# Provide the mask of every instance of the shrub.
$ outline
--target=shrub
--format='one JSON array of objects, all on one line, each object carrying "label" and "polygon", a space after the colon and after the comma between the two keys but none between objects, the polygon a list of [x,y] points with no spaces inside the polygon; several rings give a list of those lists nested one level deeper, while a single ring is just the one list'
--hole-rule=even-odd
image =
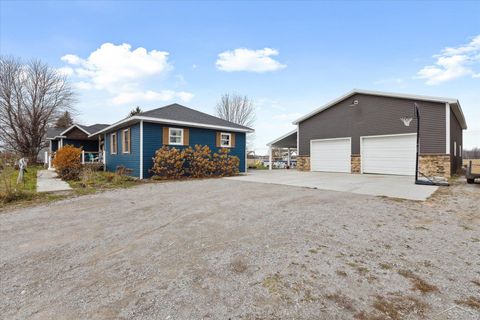
[{"label": "shrub", "polygon": [[190,163],[189,170],[190,175],[195,178],[202,178],[211,176],[214,172],[215,166],[212,160],[211,149],[207,146],[195,145],[193,152],[192,158]]},{"label": "shrub", "polygon": [[103,171],[104,167],[104,164],[100,162],[94,162],[90,163],[85,163],[83,166],[83,167],[91,170],[92,171]]},{"label": "shrub", "polygon": [[153,159],[154,165],[151,172],[161,179],[177,179],[185,177],[201,178],[215,176],[228,176],[238,174],[238,167],[240,161],[238,157],[229,155],[230,150],[226,148],[220,149],[219,152],[212,155],[212,150],[207,146],[195,145],[194,148],[189,147],[182,149],[172,148],[165,146],[157,150]]},{"label": "shrub", "polygon": [[215,176],[230,176],[238,174],[239,170],[239,158],[235,156],[230,156],[229,154],[230,150],[226,148],[221,148],[218,153],[213,154],[213,159],[215,170]]},{"label": "shrub", "polygon": [[52,163],[60,177],[65,180],[78,180],[82,170],[81,159],[81,149],[74,147],[70,145],[66,145],[56,152],[56,153]]},{"label": "shrub", "polygon": [[151,171],[160,178],[167,179],[177,179],[187,175],[188,171],[189,161],[191,160],[193,151],[191,147],[183,149],[171,148],[164,146],[157,150],[153,159],[154,165]]}]

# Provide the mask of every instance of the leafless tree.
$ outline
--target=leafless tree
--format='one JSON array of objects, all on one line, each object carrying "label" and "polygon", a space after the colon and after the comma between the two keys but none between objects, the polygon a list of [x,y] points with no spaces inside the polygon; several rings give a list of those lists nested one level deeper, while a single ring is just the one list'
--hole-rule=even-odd
[{"label": "leafless tree", "polygon": [[[221,96],[220,100],[217,104],[215,110],[218,117],[231,122],[241,125],[249,127],[253,127],[256,117],[254,104],[252,99],[247,96],[243,96],[235,93],[231,94],[227,93]],[[253,149],[253,141],[255,137],[253,133],[249,133],[247,136],[247,144],[248,149]]]},{"label": "leafless tree", "polygon": [[480,159],[480,148],[476,147],[469,150],[463,150],[463,159]]},{"label": "leafless tree", "polygon": [[0,141],[3,147],[16,152],[32,161],[36,161],[38,153],[45,144],[45,138],[47,127],[52,124],[64,111],[72,109],[72,105],[74,101],[74,93],[65,76],[53,68],[37,60],[33,60],[25,64],[18,58],[0,56]]},{"label": "leafless tree", "polygon": [[248,96],[243,96],[236,94],[231,94],[227,93],[222,95],[220,100],[216,106],[216,112],[217,116],[223,119],[245,126],[249,127],[253,126],[255,119],[255,110],[253,102]]}]

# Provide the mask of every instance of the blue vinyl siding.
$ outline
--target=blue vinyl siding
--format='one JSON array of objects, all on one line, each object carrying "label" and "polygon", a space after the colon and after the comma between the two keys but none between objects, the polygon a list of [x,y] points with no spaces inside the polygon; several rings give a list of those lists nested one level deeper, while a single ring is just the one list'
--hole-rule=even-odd
[{"label": "blue vinyl siding", "polygon": [[143,125],[143,132],[144,146],[143,150],[144,154],[143,158],[144,166],[143,164],[144,178],[152,177],[152,175],[150,171],[153,166],[153,158],[155,155],[156,150],[162,147],[163,135],[163,130],[161,125],[157,124],[144,122]]},{"label": "blue vinyl siding", "polygon": [[[163,127],[170,127],[187,128],[185,127],[171,126],[152,123],[144,123],[143,133],[144,137],[144,162],[143,169],[145,178],[153,176],[150,171],[153,166],[153,158],[155,154],[155,151],[162,147],[163,135]],[[216,148],[216,134],[218,130],[189,127],[189,145],[193,147],[197,144],[200,145],[208,145],[213,152],[217,152],[220,148]],[[235,134],[235,147],[230,149],[230,155],[239,157],[240,161],[239,171],[245,172],[245,150],[246,146],[245,133],[231,132]],[[182,148],[185,146],[171,146],[178,148]],[[221,131],[225,133],[229,131]]]},{"label": "blue vinyl siding", "polygon": [[[106,165],[106,170],[114,172],[118,166],[122,166],[133,170],[131,174],[132,176],[139,177],[140,175],[140,125],[136,124],[129,127],[124,127],[108,133],[106,135],[105,143]],[[131,128],[130,136],[131,140],[131,148],[130,153],[123,153],[122,142],[122,130],[126,129]],[[117,154],[111,154],[110,143],[110,136],[112,132],[116,132],[117,136]]]},{"label": "blue vinyl siding", "polygon": [[[106,170],[111,171],[115,171],[118,166],[122,165],[133,170],[132,175],[138,177],[140,176],[140,149],[139,145],[140,141],[140,124],[131,126],[131,154],[122,154],[121,135],[121,131],[127,127],[116,130],[117,136],[117,155],[110,154],[110,131],[106,135],[105,143],[106,157]],[[163,127],[177,127],[159,124],[143,122],[143,177],[148,178],[152,176],[151,170],[153,166],[153,160],[156,150],[162,147],[163,135]],[[193,147],[197,144],[202,145],[207,145],[211,148],[212,152],[217,152],[220,148],[216,148],[216,134],[218,130],[195,128],[189,127],[189,145]],[[239,157],[240,161],[239,171],[245,172],[245,158],[246,138],[245,133],[231,132],[235,134],[235,147],[230,149],[230,154]],[[185,146],[173,146],[177,148],[182,148]]]}]

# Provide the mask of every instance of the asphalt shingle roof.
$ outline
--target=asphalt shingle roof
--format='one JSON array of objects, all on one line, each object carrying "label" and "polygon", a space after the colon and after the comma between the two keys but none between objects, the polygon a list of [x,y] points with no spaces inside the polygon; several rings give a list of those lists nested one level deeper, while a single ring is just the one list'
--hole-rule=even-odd
[{"label": "asphalt shingle roof", "polygon": [[[108,124],[96,124],[88,126],[76,124],[76,126],[80,127],[84,130],[88,132],[90,134],[92,134],[109,126]],[[60,135],[62,132],[66,130],[66,128],[62,128],[50,127],[48,128],[47,129],[47,138],[53,138]]]},{"label": "asphalt shingle roof", "polygon": [[87,131],[91,134],[92,134],[105,128],[109,126],[109,124],[93,124],[95,125],[85,126],[81,126],[83,129]]},{"label": "asphalt shingle roof", "polygon": [[59,134],[66,129],[62,128],[50,127],[48,128],[47,129],[47,138],[54,138],[54,137],[59,135]]},{"label": "asphalt shingle roof", "polygon": [[233,128],[244,129],[252,129],[245,126],[240,125],[214,116],[189,108],[178,104],[169,105],[137,114],[137,116],[142,116],[169,120],[189,122],[199,123],[208,125],[229,127]]}]

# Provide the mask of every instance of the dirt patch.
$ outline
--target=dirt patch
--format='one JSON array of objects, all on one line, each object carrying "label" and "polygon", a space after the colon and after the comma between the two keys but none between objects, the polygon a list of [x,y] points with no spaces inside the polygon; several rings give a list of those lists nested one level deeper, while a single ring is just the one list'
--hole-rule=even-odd
[{"label": "dirt patch", "polygon": [[425,294],[434,292],[439,291],[438,287],[435,286],[430,284],[424,280],[419,277],[419,276],[408,270],[399,270],[398,273],[404,277],[410,280],[413,286],[412,290],[417,290]]},{"label": "dirt patch", "polygon": [[359,320],[374,320],[387,319],[398,320],[410,318],[424,317],[427,310],[428,306],[417,298],[412,296],[404,296],[393,295],[385,297],[376,296],[372,306],[374,310],[368,313],[366,312],[361,312],[355,315],[355,318]]},{"label": "dirt patch", "polygon": [[456,302],[457,304],[467,306],[473,309],[480,310],[480,298],[472,296],[469,297],[469,298],[461,300],[455,300],[455,304]]},{"label": "dirt patch", "polygon": [[342,308],[351,312],[355,312],[356,311],[352,300],[339,292],[338,292],[326,295],[327,299],[332,301],[337,305]]}]

